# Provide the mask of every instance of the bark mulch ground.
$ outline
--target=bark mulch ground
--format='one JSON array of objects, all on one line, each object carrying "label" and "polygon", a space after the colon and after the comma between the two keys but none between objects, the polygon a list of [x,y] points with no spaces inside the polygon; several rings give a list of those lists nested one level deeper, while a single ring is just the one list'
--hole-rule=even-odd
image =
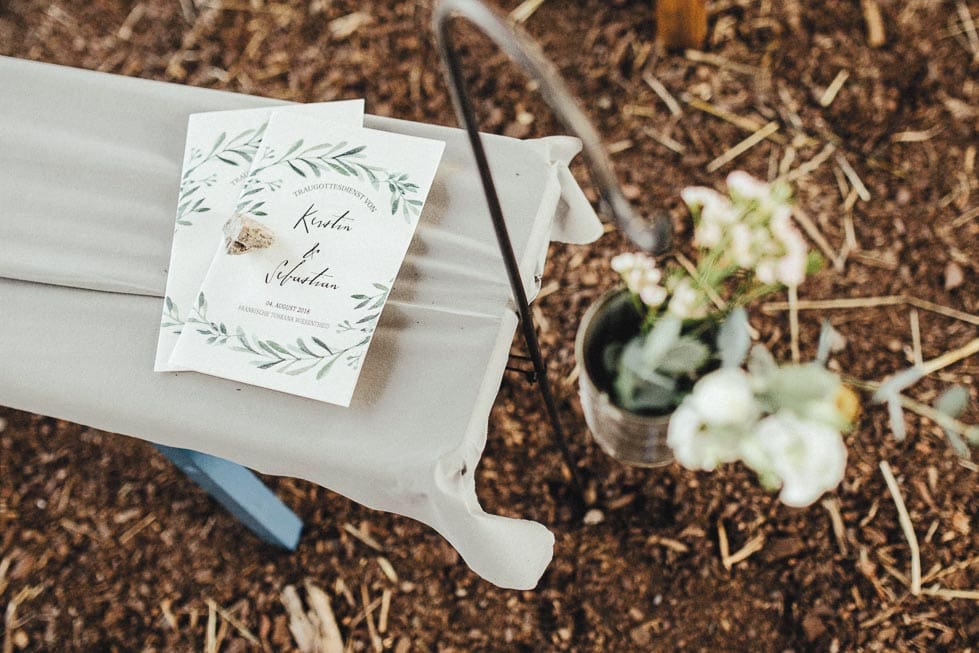
[{"label": "bark mulch ground", "polygon": [[[0,607],[1,651],[295,650],[282,593],[292,584],[307,598],[306,581],[327,591],[349,650],[441,651],[826,650],[975,650],[979,637],[979,536],[975,465],[955,456],[935,423],[908,412],[909,437],[897,442],[880,407],[868,406],[848,439],[849,467],[838,492],[804,510],[783,507],[740,465],[706,475],[672,465],[658,470],[629,469],[607,458],[589,438],[577,403],[572,346],[578,319],[591,301],[616,283],[607,262],[625,244],[613,230],[592,247],[553,247],[538,308],[542,336],[592,506],[587,525],[577,516],[533,388],[520,375],[506,376],[490,424],[489,442],[478,474],[479,494],[487,511],[541,520],[557,534],[555,559],[535,592],[502,591],[478,579],[438,535],[413,521],[368,510],[317,486],[287,478],[268,481],[308,524],[297,553],[286,554],[260,544],[144,442],[0,407]],[[824,237],[834,261],[801,289],[801,299],[888,298],[801,313],[801,351],[812,356],[821,319],[829,319],[848,342],[831,364],[856,379],[878,380],[914,361],[913,319],[920,325],[920,352],[926,360],[964,346],[978,336],[979,187],[976,170],[979,124],[979,1],[713,0],[705,53],[663,54],[653,48],[654,14],[648,1],[548,0],[524,24],[556,62],[608,143],[627,194],[637,205],[670,211],[682,246],[690,236],[677,192],[687,184],[717,185],[735,165],[765,179],[788,173],[796,182],[798,203]],[[370,113],[454,125],[428,28],[430,3],[338,0],[0,1],[0,54],[129,75],[303,101],[364,97]],[[470,33],[465,40],[476,102],[486,130],[528,138],[561,131],[522,76],[482,38]],[[909,546],[878,462],[892,466],[920,544],[925,594],[909,593]],[[979,361],[972,355],[917,383],[908,394],[926,404],[952,383],[965,384],[975,401]],[[755,325],[780,356],[788,358],[788,319],[784,311],[755,308]],[[715,172],[706,172],[711,162],[771,121],[779,130]],[[885,42],[871,49],[862,5],[880,8]],[[976,423],[975,407],[963,419]]]}]

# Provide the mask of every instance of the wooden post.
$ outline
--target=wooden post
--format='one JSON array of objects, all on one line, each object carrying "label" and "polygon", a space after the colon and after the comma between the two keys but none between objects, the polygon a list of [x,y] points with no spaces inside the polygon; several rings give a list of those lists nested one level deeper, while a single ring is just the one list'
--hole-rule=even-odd
[{"label": "wooden post", "polygon": [[706,0],[656,0],[656,9],[657,41],[669,49],[699,49],[703,47],[707,33],[707,19]]}]

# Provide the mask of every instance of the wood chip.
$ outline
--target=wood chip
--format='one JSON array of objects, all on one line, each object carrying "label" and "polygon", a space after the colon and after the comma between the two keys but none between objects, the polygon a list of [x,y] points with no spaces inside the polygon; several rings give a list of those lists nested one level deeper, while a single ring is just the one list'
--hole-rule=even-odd
[{"label": "wood chip", "polygon": [[827,511],[830,517],[831,523],[840,553],[845,556],[848,555],[845,528],[839,506],[839,499],[832,497],[823,500],[821,504]]},{"label": "wood chip", "polygon": [[652,73],[647,71],[643,73],[642,78],[645,83],[649,86],[664,103],[672,115],[679,116],[683,113],[679,104],[675,98],[669,91]]},{"label": "wood chip", "polygon": [[947,352],[937,357],[926,362],[921,363],[923,374],[927,376],[973,355],[979,353],[979,338],[975,338],[963,346]]},{"label": "wood chip", "polygon": [[951,223],[950,227],[954,229],[962,226],[978,217],[979,217],[979,207],[976,207],[967,211],[957,218]]},{"label": "wood chip", "polygon": [[956,5],[958,14],[963,27],[968,39],[969,44],[974,56],[974,60],[979,60],[979,35],[975,23],[967,6],[962,0],[957,0]]},{"label": "wood chip", "polygon": [[716,54],[704,52],[697,50],[687,50],[684,54],[685,58],[691,61],[699,63],[704,63],[750,76],[756,76],[760,74],[761,69],[757,67],[735,62]]},{"label": "wood chip", "polygon": [[[678,553],[686,553],[689,551],[689,547],[684,543],[678,540],[654,535],[652,535],[647,538],[646,543],[647,545],[656,546],[662,546]],[[725,535],[725,544],[726,542],[726,533]]]},{"label": "wood chip", "polygon": [[13,635],[17,621],[16,613],[18,606],[18,601],[14,597],[7,605],[4,612],[4,636],[2,648],[2,653],[13,653],[14,647]]},{"label": "wood chip", "polygon": [[11,556],[5,556],[0,562],[0,595],[3,595],[9,583],[7,575],[11,562]]},{"label": "wood chip", "polygon": [[878,463],[897,510],[901,527],[909,546],[911,558],[911,570],[910,591],[912,595],[917,596],[921,593],[921,570],[920,551],[917,539],[910,516],[905,505],[900,489],[886,460],[882,460]]},{"label": "wood chip", "polygon": [[910,323],[912,335],[912,347],[914,364],[920,367],[923,366],[923,358],[921,346],[920,326],[918,312],[916,309],[912,309],[909,314]]},{"label": "wood chip", "polygon": [[825,146],[821,151],[809,160],[801,164],[795,169],[787,173],[784,177],[781,177],[775,181],[782,180],[792,182],[809,175],[816,171],[836,150],[836,146],[830,143]]},{"label": "wood chip", "polygon": [[217,626],[217,617],[214,604],[211,601],[208,606],[208,619],[206,627],[205,644],[205,653],[216,653],[217,649],[217,640],[216,636]]},{"label": "wood chip", "polygon": [[307,601],[319,620],[319,650],[323,653],[342,653],[344,646],[341,634],[328,596],[324,591],[307,580],[304,584],[307,594]]},{"label": "wood chip", "polygon": [[359,529],[349,523],[344,523],[343,528],[344,530],[358,540],[370,548],[380,552],[384,552],[384,547],[379,543],[365,530]]},{"label": "wood chip", "polygon": [[[979,325],[979,316],[974,315],[943,306],[914,296],[895,295],[891,296],[865,297],[861,298],[846,298],[822,300],[799,300],[798,305],[798,310],[819,310],[848,309],[891,306],[908,304],[924,310],[972,324]],[[788,310],[790,305],[786,302],[770,302],[762,305],[762,311],[770,313]]]},{"label": "wood chip", "polygon": [[374,622],[373,613],[374,606],[371,602],[366,584],[361,584],[361,596],[363,604],[365,618],[368,628],[368,633],[375,653],[383,653],[383,643],[379,635]]},{"label": "wood chip", "polygon": [[937,126],[928,130],[904,131],[895,133],[891,137],[892,142],[899,143],[910,143],[925,142],[942,132],[942,126]]},{"label": "wood chip", "polygon": [[678,154],[684,154],[686,150],[685,146],[677,141],[663,134],[661,134],[649,127],[643,127],[643,133],[650,137],[657,142],[667,148]]},{"label": "wood chip", "polygon": [[289,629],[297,646],[301,653],[344,653],[344,645],[327,594],[307,580],[304,584],[307,594],[307,600],[311,609],[307,612],[294,586],[288,584],[281,593],[281,600],[289,617]]},{"label": "wood chip", "polygon": [[621,153],[632,148],[634,144],[631,139],[626,139],[609,144],[606,149],[610,155]]},{"label": "wood chip", "polygon": [[979,590],[962,590],[938,588],[926,588],[922,590],[923,594],[949,599],[969,599],[979,601]]},{"label": "wood chip", "polygon": [[856,191],[860,199],[866,202],[871,199],[871,194],[845,156],[840,151],[836,155],[836,160],[842,171],[852,186]]},{"label": "wood chip", "polygon": [[751,539],[739,550],[721,562],[724,563],[725,568],[730,569],[735,565],[745,560],[756,552],[760,551],[764,548],[765,540],[765,535],[762,533]]},{"label": "wood chip", "polygon": [[224,621],[229,624],[246,640],[254,646],[261,647],[261,643],[257,637],[237,618],[229,611],[223,608],[211,599],[207,599],[208,606],[213,608]]},{"label": "wood chip", "polygon": [[546,0],[525,0],[521,4],[511,11],[508,17],[511,21],[518,23],[524,23],[531,18],[534,14]]},{"label": "wood chip", "polygon": [[886,41],[886,34],[880,8],[876,0],[861,0],[861,7],[866,26],[868,45],[872,48],[878,48],[884,45]]},{"label": "wood chip", "polygon": [[351,36],[361,28],[373,22],[373,17],[369,14],[365,12],[353,12],[344,16],[331,20],[328,26],[330,32],[334,39],[341,40],[345,39]]},{"label": "wood chip", "polygon": [[729,544],[727,534],[722,520],[719,519],[717,524],[719,551],[722,562],[726,569],[730,570],[728,561],[730,556],[729,551]]},{"label": "wood chip", "polygon": [[160,607],[163,618],[169,628],[174,631],[178,631],[178,623],[176,617],[171,610],[171,606],[173,602],[171,599],[166,599],[160,602]]},{"label": "wood chip", "polygon": [[840,258],[833,250],[819,228],[806,212],[797,206],[793,206],[793,216],[795,220],[803,229],[832,264],[838,272],[843,272],[843,263]]},{"label": "wood chip", "polygon": [[[764,124],[749,117],[741,116],[696,97],[689,94],[683,94],[681,97],[689,106],[737,126],[744,131],[754,133],[763,128]],[[773,133],[768,136],[768,139],[781,145],[785,145],[787,141],[783,135],[777,133]]]},{"label": "wood chip", "polygon": [[624,115],[629,116],[637,115],[639,116],[651,118],[656,118],[660,115],[653,107],[631,104],[627,104],[623,106],[623,111]]},{"label": "wood chip", "polygon": [[381,556],[377,558],[377,563],[386,577],[391,583],[398,584],[399,578],[395,570],[390,562],[387,558]]},{"label": "wood chip", "polygon": [[382,634],[386,633],[388,626],[388,622],[392,593],[390,589],[385,588],[383,591],[381,605],[378,620],[378,632]]},{"label": "wood chip", "polygon": [[829,107],[835,99],[838,93],[842,88],[850,74],[848,70],[842,68],[820,97],[819,104],[823,107]]},{"label": "wood chip", "polygon": [[707,167],[707,172],[715,172],[749,150],[769,136],[778,131],[779,127],[778,122],[772,121],[765,125],[760,129],[737,144],[709,163]]},{"label": "wood chip", "polygon": [[119,544],[126,544],[141,531],[151,524],[156,520],[156,516],[152,514],[148,514],[133,526],[123,533],[119,538]]}]

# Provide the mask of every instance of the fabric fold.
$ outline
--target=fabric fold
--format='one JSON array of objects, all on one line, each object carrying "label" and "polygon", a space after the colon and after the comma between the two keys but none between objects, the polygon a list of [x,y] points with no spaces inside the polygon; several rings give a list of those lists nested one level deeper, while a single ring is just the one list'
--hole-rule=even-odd
[{"label": "fabric fold", "polygon": [[[500,586],[526,589],[535,586],[552,555],[553,537],[541,524],[489,515],[478,505],[473,475],[486,442],[487,421],[500,384],[517,321],[510,308],[510,290],[465,134],[457,129],[368,116],[367,127],[446,141],[446,154],[390,302],[383,313],[349,409],[199,374],[152,372],[187,118],[193,112],[277,105],[278,101],[114,76],[0,57],[0,169],[16,171],[0,176],[0,312],[0,402],[8,406],[177,447],[197,449],[268,473],[308,479],[368,506],[418,519],[442,533],[476,572]],[[551,237],[580,242],[601,234],[601,226],[566,167],[581,145],[568,136],[524,142],[497,136],[484,137],[522,276],[534,295]]]}]

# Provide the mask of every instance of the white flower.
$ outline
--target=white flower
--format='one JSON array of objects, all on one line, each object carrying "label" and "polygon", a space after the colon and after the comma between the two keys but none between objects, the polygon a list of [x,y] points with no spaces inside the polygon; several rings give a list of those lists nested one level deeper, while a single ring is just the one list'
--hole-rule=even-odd
[{"label": "white flower", "polygon": [[717,465],[737,460],[740,454],[740,441],[753,428],[759,413],[759,408],[751,392],[750,379],[746,371],[736,368],[723,368],[705,376],[697,382],[691,394],[687,396],[670,418],[667,441],[678,461],[687,468],[694,469],[713,470]]},{"label": "white flower", "polygon": [[681,319],[701,319],[707,315],[706,297],[695,287],[689,278],[682,278],[672,290],[672,297],[668,305],[668,311]]},{"label": "white flower", "polygon": [[692,392],[686,399],[708,425],[729,426],[749,423],[757,417],[758,409],[751,388],[751,378],[743,369],[733,367],[720,369],[703,376],[695,385]]},{"label": "white flower", "polygon": [[654,308],[662,305],[668,296],[667,290],[661,286],[653,284],[649,284],[641,288],[639,292],[639,296],[642,302],[647,306]]},{"label": "white flower", "polygon": [[719,465],[736,460],[739,453],[738,440],[740,434],[733,429],[727,428],[710,428],[704,421],[696,409],[685,400],[671,415],[668,428],[667,442],[679,463],[689,469],[711,471]]},{"label": "white flower", "polygon": [[807,263],[808,248],[803,237],[797,228],[791,223],[791,210],[786,207],[779,207],[786,209],[782,211],[777,209],[772,218],[771,225],[772,232],[784,249],[784,255],[778,260],[776,268],[776,278],[783,284],[787,286],[798,286],[804,281]]},{"label": "white flower", "polygon": [[703,187],[689,187],[681,190],[681,196],[691,211],[695,216],[699,212],[694,238],[697,245],[702,248],[710,248],[721,244],[727,227],[737,221],[739,216],[738,210],[728,198],[709,188]]},{"label": "white flower", "polygon": [[666,299],[668,294],[665,288],[659,285],[662,278],[662,273],[656,266],[655,260],[647,254],[622,253],[612,259],[611,264],[612,269],[619,273],[631,293],[637,294],[644,303],[651,307],[659,307]]},{"label": "white flower", "polygon": [[731,256],[736,264],[742,268],[749,269],[755,266],[757,262],[756,243],[756,235],[749,226],[743,223],[739,223],[732,226],[730,233],[731,237],[730,252]]},{"label": "white flower", "polygon": [[741,454],[747,463],[763,477],[774,476],[781,480],[782,488],[779,498],[784,504],[795,507],[803,507],[809,505],[825,492],[834,489],[844,477],[846,458],[846,447],[838,431],[822,423],[803,420],[785,411],[781,411],[760,421],[752,434],[741,443]]},{"label": "white flower", "polygon": [[716,221],[701,220],[694,230],[694,241],[697,246],[701,248],[709,248],[714,247],[720,244],[724,236],[724,231],[722,225]]},{"label": "white flower", "polygon": [[621,274],[635,267],[636,263],[636,255],[629,253],[622,253],[612,258],[610,265],[612,269],[616,272]]},{"label": "white flower", "polygon": [[729,199],[715,190],[704,187],[686,187],[681,192],[681,197],[691,211],[695,212],[699,209],[701,213],[701,220],[716,221],[725,224],[732,222],[737,218],[737,212]]},{"label": "white flower", "polygon": [[773,193],[770,185],[755,178],[743,171],[735,171],[729,174],[726,181],[729,191],[733,195],[749,200],[754,200],[759,202],[764,206],[770,204],[773,200]]}]

